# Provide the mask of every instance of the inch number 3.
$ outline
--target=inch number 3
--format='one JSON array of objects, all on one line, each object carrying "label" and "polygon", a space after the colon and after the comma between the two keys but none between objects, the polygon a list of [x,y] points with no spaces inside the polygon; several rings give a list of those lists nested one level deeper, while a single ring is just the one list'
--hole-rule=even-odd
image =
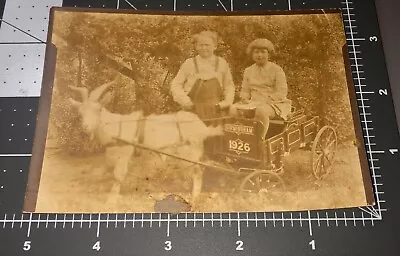
[{"label": "inch number 3", "polygon": [[372,42],[377,42],[378,40],[379,39],[375,36],[372,36],[368,39]]}]

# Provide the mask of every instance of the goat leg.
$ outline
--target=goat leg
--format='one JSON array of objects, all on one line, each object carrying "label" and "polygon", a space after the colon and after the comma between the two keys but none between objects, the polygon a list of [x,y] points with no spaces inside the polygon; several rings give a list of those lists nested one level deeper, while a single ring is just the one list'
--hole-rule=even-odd
[{"label": "goat leg", "polygon": [[117,160],[116,160],[113,173],[114,173],[114,182],[108,197],[107,204],[112,205],[116,205],[120,196],[121,185],[125,179],[127,173],[129,169],[128,167],[130,158],[133,153],[133,146],[127,146],[129,147],[124,147],[120,149],[120,154]]},{"label": "goat leg", "polygon": [[203,176],[203,171],[201,167],[197,166],[196,165],[193,169],[192,180],[192,200],[191,198],[192,203],[191,204],[193,210],[197,205],[199,196],[200,196],[202,190]]}]

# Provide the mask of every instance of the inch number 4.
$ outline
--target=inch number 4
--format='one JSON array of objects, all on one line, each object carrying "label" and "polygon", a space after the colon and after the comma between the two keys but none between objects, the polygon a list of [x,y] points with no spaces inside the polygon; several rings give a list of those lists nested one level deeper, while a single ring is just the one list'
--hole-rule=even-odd
[{"label": "inch number 4", "polygon": [[92,249],[98,251],[100,251],[100,247],[101,249],[100,245],[100,241],[95,241],[97,242],[93,245]]}]

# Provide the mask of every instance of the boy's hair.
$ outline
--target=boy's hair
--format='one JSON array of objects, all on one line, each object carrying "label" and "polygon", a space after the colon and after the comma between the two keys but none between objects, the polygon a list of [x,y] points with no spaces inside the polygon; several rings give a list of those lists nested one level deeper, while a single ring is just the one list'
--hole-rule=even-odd
[{"label": "boy's hair", "polygon": [[270,40],[264,38],[260,38],[252,41],[248,46],[246,52],[248,56],[251,56],[255,48],[256,49],[267,49],[270,54],[275,54],[275,50],[274,46]]}]

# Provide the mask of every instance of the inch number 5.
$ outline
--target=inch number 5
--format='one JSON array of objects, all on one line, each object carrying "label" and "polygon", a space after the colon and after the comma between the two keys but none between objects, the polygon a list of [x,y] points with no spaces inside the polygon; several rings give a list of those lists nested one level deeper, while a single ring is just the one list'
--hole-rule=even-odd
[{"label": "inch number 5", "polygon": [[372,36],[368,39],[372,42],[377,42],[378,40],[379,39],[375,36]]},{"label": "inch number 5", "polygon": [[23,250],[25,251],[29,251],[31,248],[31,241],[25,241],[23,246]]}]

